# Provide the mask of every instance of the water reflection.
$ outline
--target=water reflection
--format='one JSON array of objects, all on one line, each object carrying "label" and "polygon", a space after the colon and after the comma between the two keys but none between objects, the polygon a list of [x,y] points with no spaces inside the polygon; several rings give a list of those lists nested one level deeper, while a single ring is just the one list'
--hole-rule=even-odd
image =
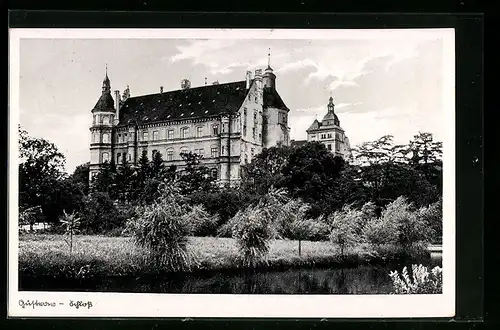
[{"label": "water reflection", "polygon": [[[208,276],[194,275],[173,276],[153,279],[117,278],[109,277],[96,282],[78,285],[65,285],[59,281],[51,284],[46,281],[37,285],[36,281],[23,281],[24,290],[40,290],[40,284],[43,290],[86,291],[119,292],[164,293],[247,294],[386,294],[392,291],[392,282],[388,273],[393,270],[401,270],[404,265],[400,265],[368,266],[359,266],[355,268],[300,269],[269,272],[244,272],[233,274],[216,273]],[[434,255],[432,259],[424,264],[430,267],[441,264],[441,255]]]}]

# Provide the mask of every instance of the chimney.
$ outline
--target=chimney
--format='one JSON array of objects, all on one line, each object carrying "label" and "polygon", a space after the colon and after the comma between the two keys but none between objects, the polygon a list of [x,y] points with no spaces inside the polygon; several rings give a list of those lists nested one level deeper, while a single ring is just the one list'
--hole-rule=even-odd
[{"label": "chimney", "polygon": [[119,120],[120,100],[121,101],[120,95],[120,91],[119,90],[115,90],[115,105],[116,113],[114,119],[114,123],[115,125],[118,124]]},{"label": "chimney", "polygon": [[246,74],[246,89],[249,89],[250,88],[250,84],[252,77],[252,73],[251,71],[247,71]]},{"label": "chimney", "polygon": [[160,86],[160,94],[164,93],[163,92],[163,86]]}]

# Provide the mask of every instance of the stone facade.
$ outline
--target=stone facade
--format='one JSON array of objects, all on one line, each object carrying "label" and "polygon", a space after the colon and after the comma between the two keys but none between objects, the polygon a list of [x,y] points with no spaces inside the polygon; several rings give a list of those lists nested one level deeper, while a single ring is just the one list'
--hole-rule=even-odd
[{"label": "stone facade", "polygon": [[147,151],[148,158],[152,159],[155,152],[161,153],[166,165],[175,165],[181,170],[185,166],[180,154],[189,151],[203,155],[202,163],[210,168],[220,183],[238,184],[241,175],[240,165],[247,163],[264,148],[279,144],[289,145],[289,133],[290,129],[287,125],[287,118],[289,110],[281,99],[275,87],[275,75],[269,65],[264,75],[260,69],[253,72],[247,71],[245,80],[224,84],[216,84],[192,88],[183,81],[183,89],[166,93],[160,87],[160,93],[135,97],[131,97],[128,86],[121,98],[119,91],[115,91],[115,99],[111,95],[111,87],[107,72],[103,83],[102,94],[93,110],[93,123],[91,128],[90,159],[90,176],[95,175],[106,161],[120,164],[125,157],[130,164],[136,165],[143,150]]}]

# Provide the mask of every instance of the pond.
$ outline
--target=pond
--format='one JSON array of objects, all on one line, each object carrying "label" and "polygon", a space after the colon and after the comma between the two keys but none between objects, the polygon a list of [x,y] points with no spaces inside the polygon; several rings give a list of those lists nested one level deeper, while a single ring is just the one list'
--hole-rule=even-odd
[{"label": "pond", "polygon": [[[59,280],[54,280],[39,278],[20,278],[20,290],[45,291],[73,291],[106,292],[166,293],[244,294],[389,294],[392,289],[392,282],[389,276],[389,272],[395,270],[401,271],[405,264],[388,264],[386,265],[363,265],[353,268],[333,268],[293,269],[282,271],[223,273],[218,273],[199,275],[185,275],[166,278],[135,278],[109,277],[86,283],[71,283]],[[441,253],[432,253],[430,260],[421,263],[430,268],[441,265]]]}]

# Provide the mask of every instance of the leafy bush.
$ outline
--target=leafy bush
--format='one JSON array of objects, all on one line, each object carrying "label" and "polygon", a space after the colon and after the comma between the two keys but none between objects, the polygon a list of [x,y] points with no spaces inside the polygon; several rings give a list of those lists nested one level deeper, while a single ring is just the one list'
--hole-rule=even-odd
[{"label": "leafy bush", "polygon": [[373,218],[367,222],[363,228],[362,233],[363,237],[371,244],[377,246],[386,245],[390,245],[395,244],[399,235],[397,225],[395,222],[390,221],[386,218]]},{"label": "leafy bush", "polygon": [[331,215],[328,218],[331,227],[330,240],[334,243],[339,244],[341,255],[344,255],[345,250],[349,247],[360,242],[361,238],[357,233],[359,225],[362,220],[362,215],[361,211],[356,210],[346,205],[342,210],[335,212]]},{"label": "leafy bush", "polygon": [[218,215],[210,215],[205,209],[202,205],[196,205],[191,207],[189,212],[184,217],[191,234],[194,236],[212,236],[216,235],[217,226],[219,221]]},{"label": "leafy bush", "polygon": [[433,294],[442,293],[442,268],[436,266],[429,272],[428,268],[421,265],[412,264],[412,272],[411,277],[408,273],[407,267],[404,267],[400,276],[397,270],[392,272],[389,274],[393,282],[394,289],[393,293],[400,294]]},{"label": "leafy bush", "polygon": [[190,211],[187,205],[182,203],[182,197],[176,187],[165,185],[163,196],[151,204],[144,207],[135,221],[131,222],[133,235],[135,242],[141,247],[145,248],[148,253],[147,257],[150,261],[154,262],[159,269],[173,272],[187,270],[191,267],[191,257],[188,252],[187,247],[188,239],[187,237],[190,233],[190,227],[185,219],[185,215]]},{"label": "leafy bush", "polygon": [[418,211],[417,217],[428,226],[429,230],[430,239],[435,242],[441,241],[442,235],[443,221],[442,206],[442,198],[440,200],[426,207],[421,207]]},{"label": "leafy bush", "polygon": [[84,210],[81,215],[81,229],[83,233],[90,234],[104,234],[113,229],[123,227],[126,221],[126,219],[122,213],[118,209],[107,193],[101,192],[95,192],[86,198]]},{"label": "leafy bush", "polygon": [[418,217],[411,203],[409,203],[405,197],[400,196],[394,201],[387,205],[386,209],[382,211],[382,217],[385,223],[396,224],[398,230],[397,243],[403,247],[409,247],[417,242],[428,241],[430,238],[430,233],[428,225]]}]

